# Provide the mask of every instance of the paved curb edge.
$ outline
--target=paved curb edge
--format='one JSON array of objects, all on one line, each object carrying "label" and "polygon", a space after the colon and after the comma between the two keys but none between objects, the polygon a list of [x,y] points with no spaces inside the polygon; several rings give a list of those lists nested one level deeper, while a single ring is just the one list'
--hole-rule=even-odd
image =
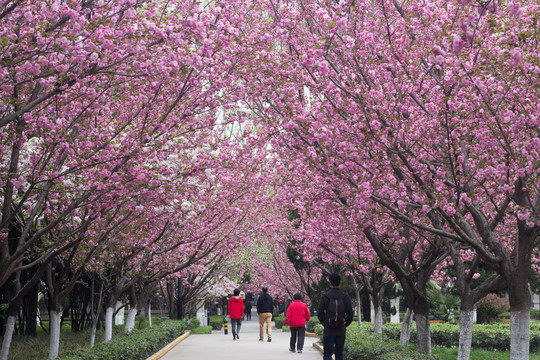
[{"label": "paved curb edge", "polygon": [[[322,347],[319,343],[315,342],[313,343],[313,347],[314,347],[322,354],[324,353],[323,346]],[[332,359],[335,360],[335,356],[333,355],[332,354]]]},{"label": "paved curb edge", "polygon": [[164,347],[159,351],[153,355],[147,358],[146,360],[156,360],[162,357],[163,356],[175,346],[180,342],[182,341],[190,335],[190,331],[188,330],[182,335]]}]

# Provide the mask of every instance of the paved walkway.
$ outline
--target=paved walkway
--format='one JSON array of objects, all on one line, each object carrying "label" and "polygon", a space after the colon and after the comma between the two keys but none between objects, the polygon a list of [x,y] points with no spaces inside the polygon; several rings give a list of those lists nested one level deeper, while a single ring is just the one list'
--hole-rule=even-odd
[{"label": "paved walkway", "polygon": [[273,328],[272,333],[272,342],[260,342],[258,334],[258,318],[255,312],[250,321],[243,321],[239,335],[240,339],[233,341],[229,324],[229,328],[228,335],[224,335],[224,331],[215,331],[211,334],[191,335],[177,345],[164,355],[160,360],[274,360],[279,359],[314,360],[321,360],[322,356],[318,350],[311,345],[319,339],[312,337],[306,337],[303,353],[299,354],[289,352],[289,348],[290,332],[284,332],[280,329]]}]

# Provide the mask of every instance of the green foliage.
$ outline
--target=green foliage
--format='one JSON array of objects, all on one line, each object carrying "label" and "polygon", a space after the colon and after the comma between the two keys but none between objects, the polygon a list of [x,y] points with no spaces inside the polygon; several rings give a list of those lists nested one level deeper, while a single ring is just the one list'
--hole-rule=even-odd
[{"label": "green foliage", "polygon": [[290,326],[286,325],[285,324],[282,328],[282,331],[285,332],[290,332]]},{"label": "green foliage", "polygon": [[[534,320],[540,320],[540,310],[532,309],[531,312],[531,319]],[[510,317],[509,315],[508,318]]]},{"label": "green foliage", "polygon": [[201,324],[199,320],[195,318],[191,319],[190,319],[186,327],[186,329],[191,330],[193,330],[201,326]]},{"label": "green foliage", "polygon": [[225,315],[211,315],[210,318],[210,326],[211,326],[213,330],[222,330],[224,321]]},{"label": "green foliage", "polygon": [[321,338],[322,338],[324,331],[324,326],[322,324],[318,323],[319,324],[316,324],[314,328],[314,332]]},{"label": "green foliage", "polygon": [[459,312],[460,300],[458,296],[449,293],[438,289],[431,285],[427,287],[427,294],[430,304],[430,316],[436,319],[441,320],[447,322],[456,323],[458,316]]},{"label": "green foliage", "polygon": [[315,326],[318,324],[320,324],[319,320],[316,316],[312,316],[308,322],[307,320],[306,327],[306,331],[309,332],[315,332]]},{"label": "green foliage", "polygon": [[401,346],[398,341],[388,339],[384,334],[374,334],[363,326],[359,328],[356,323],[348,327],[345,345],[345,354],[344,358],[347,360],[420,360],[434,359],[431,357],[420,354],[410,346]]},{"label": "green foliage", "polygon": [[284,317],[276,316],[278,317],[273,317],[273,318],[276,328],[281,329],[285,324],[285,317]]},{"label": "green foliage", "polygon": [[191,331],[191,334],[211,334],[212,332],[212,326],[199,326]]},{"label": "green foliage", "polygon": [[[472,349],[471,352],[470,359],[477,360],[506,360],[510,359],[510,351],[493,351]],[[455,348],[433,347],[432,350],[433,355],[440,360],[454,360],[457,358],[458,350],[459,349]],[[540,360],[540,354],[529,353],[529,360]]]},{"label": "green foliage", "polygon": [[[510,323],[495,323],[493,324],[473,324],[473,334],[472,347],[478,349],[502,351],[510,350]],[[432,343],[434,346],[451,347],[457,347],[459,344],[459,325],[444,323],[436,323],[430,325]],[[540,352],[540,323],[531,323],[530,328],[530,352]],[[401,324],[388,323],[383,325],[383,334],[390,339],[399,341]],[[416,326],[413,324],[411,332],[411,341],[413,344],[416,340]],[[373,326],[369,323],[362,323],[362,328],[372,332]]]},{"label": "green foliage", "polygon": [[62,360],[134,360],[145,359],[179,336],[183,334],[186,326],[185,322],[168,320],[155,327],[142,330],[134,329],[131,334],[115,338],[108,342],[104,343],[100,343],[91,349],[82,349],[74,351],[63,357],[57,359]]}]

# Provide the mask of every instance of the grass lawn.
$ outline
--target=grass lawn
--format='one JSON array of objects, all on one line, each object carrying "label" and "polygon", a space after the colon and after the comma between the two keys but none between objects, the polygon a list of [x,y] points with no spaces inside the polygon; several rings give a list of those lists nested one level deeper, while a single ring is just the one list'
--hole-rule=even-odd
[{"label": "grass lawn", "polygon": [[[508,351],[504,352],[500,351],[474,350],[474,348],[471,352],[471,360],[506,360],[510,359],[510,352]],[[433,355],[436,355],[439,360],[454,360],[457,358],[458,348],[449,348],[433,347],[432,350]],[[530,360],[540,360],[540,354],[533,354],[531,353],[529,357]]]}]

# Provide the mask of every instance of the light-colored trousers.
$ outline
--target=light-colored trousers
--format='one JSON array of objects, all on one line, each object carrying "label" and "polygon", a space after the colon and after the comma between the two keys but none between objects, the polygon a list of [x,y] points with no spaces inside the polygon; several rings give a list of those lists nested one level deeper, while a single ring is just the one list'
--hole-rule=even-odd
[{"label": "light-colored trousers", "polygon": [[272,336],[271,330],[272,328],[271,322],[272,320],[272,313],[260,313],[259,316],[259,338],[262,339],[264,338],[264,325],[266,322],[267,335],[270,340]]}]

